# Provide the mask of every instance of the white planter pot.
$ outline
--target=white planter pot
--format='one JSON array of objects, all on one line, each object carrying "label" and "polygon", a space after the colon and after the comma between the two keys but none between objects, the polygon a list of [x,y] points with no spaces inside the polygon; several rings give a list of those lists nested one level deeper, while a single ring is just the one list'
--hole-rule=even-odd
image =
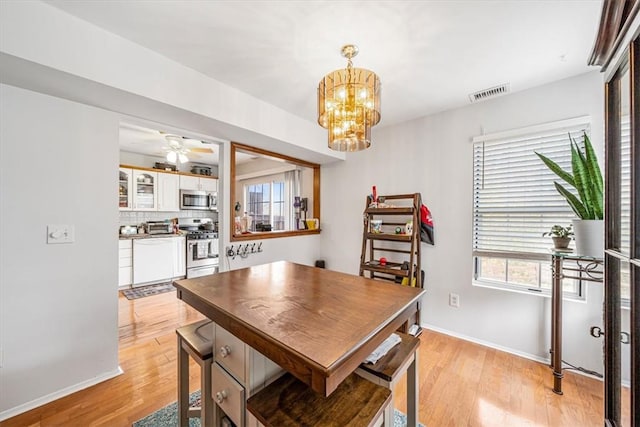
[{"label": "white planter pot", "polygon": [[576,254],[581,255],[590,256],[602,259],[604,255],[604,220],[587,220],[575,219],[572,220],[576,246]]}]

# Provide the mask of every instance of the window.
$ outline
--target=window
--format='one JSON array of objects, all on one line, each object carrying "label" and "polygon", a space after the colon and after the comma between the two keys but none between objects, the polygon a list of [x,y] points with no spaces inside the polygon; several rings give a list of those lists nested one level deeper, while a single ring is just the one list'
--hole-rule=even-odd
[{"label": "window", "polygon": [[284,197],[285,193],[284,188],[285,185],[283,181],[271,181],[255,184],[250,184],[245,186],[245,205],[247,208],[247,213],[252,219],[251,231],[256,231],[256,224],[270,224],[273,231],[284,230],[285,224],[285,202]]},{"label": "window", "polygon": [[[473,237],[474,279],[476,283],[526,291],[548,293],[551,287],[550,252],[552,245],[550,238],[542,235],[555,224],[568,225],[575,216],[565,199],[556,191],[553,182],[560,179],[549,170],[534,153],[539,152],[554,160],[564,169],[570,170],[569,134],[581,145],[583,132],[589,133],[588,117],[574,119],[489,135],[474,137],[473,186]],[[581,291],[579,283],[566,280],[564,284],[564,291],[580,297]]]}]

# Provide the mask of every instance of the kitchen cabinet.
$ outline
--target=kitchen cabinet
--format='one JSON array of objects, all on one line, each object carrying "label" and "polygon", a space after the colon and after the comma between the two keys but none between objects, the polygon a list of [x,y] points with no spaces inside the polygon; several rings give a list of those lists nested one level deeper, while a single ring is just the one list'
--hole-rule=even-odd
[{"label": "kitchen cabinet", "polygon": [[133,209],[137,211],[157,211],[157,190],[158,172],[153,172],[133,169]]},{"label": "kitchen cabinet", "polygon": [[121,168],[119,170],[119,208],[121,211],[132,210],[132,205],[133,201],[132,197],[133,191],[132,185],[133,181],[133,169]]},{"label": "kitchen cabinet", "polygon": [[173,242],[173,277],[181,277],[186,276],[186,237],[182,236],[172,238]]},{"label": "kitchen cabinet", "polygon": [[181,175],[180,178],[180,189],[185,190],[198,190],[212,192],[217,192],[218,188],[218,179],[214,178],[204,177],[187,176]]},{"label": "kitchen cabinet", "polygon": [[218,179],[206,176],[200,177],[180,174],[175,172],[169,173],[126,165],[122,165],[119,169],[119,210],[124,211],[147,211],[176,212],[180,211],[180,190],[192,190],[205,191],[209,193],[217,193],[218,187]]},{"label": "kitchen cabinet", "polygon": [[179,199],[179,175],[173,174],[158,172],[157,174],[158,178],[157,195],[157,210],[167,212],[176,212],[180,210]]},{"label": "kitchen cabinet", "polygon": [[119,240],[119,277],[118,286],[126,286],[131,285],[132,281],[132,240]]}]

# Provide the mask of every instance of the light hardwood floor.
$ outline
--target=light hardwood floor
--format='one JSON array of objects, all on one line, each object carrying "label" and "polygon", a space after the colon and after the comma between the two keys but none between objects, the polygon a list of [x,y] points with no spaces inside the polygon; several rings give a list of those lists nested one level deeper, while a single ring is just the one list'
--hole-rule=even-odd
[{"label": "light hardwood floor", "polygon": [[[454,426],[558,426],[567,427],[602,426],[603,389],[602,382],[571,373],[565,375],[564,396],[555,395],[551,390],[552,376],[549,368],[545,365],[425,329],[421,337],[419,361],[420,387],[420,421],[429,427]],[[176,343],[175,328],[203,318],[200,314],[176,298],[174,292],[130,301],[120,295],[119,301],[120,365],[124,371],[122,375],[0,423],[1,427],[26,426],[130,426],[135,421],[176,400]],[[406,410],[405,384],[402,380],[396,389],[398,410]],[[196,374],[191,378],[192,391],[198,388],[197,364],[193,363],[191,371]]]}]

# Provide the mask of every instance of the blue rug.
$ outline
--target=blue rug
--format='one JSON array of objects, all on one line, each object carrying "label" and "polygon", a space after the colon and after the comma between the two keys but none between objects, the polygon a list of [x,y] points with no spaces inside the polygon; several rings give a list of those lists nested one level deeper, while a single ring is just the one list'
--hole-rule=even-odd
[{"label": "blue rug", "polygon": [[[178,423],[177,410],[177,403],[175,402],[133,423],[132,427],[177,427]],[[407,423],[406,415],[394,409],[394,427],[405,427]],[[199,404],[200,396],[200,391],[198,390],[190,395],[190,406],[193,406],[194,402]],[[200,427],[200,420],[197,418],[191,418],[189,421],[189,427]],[[421,423],[419,426],[424,427]]]}]

